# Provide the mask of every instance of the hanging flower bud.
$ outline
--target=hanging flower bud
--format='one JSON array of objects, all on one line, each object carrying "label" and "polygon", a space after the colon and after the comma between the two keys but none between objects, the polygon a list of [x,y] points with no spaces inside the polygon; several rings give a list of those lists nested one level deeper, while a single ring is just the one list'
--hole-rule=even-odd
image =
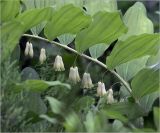
[{"label": "hanging flower bud", "polygon": [[73,67],[75,68],[71,67],[70,69],[69,76],[69,80],[76,84],[76,83],[80,81],[80,75],[79,77],[78,67]]},{"label": "hanging flower bud", "polygon": [[41,48],[39,59],[40,63],[43,64],[43,63],[46,59],[46,52],[44,48]]},{"label": "hanging flower bud", "polygon": [[82,80],[82,84],[83,88],[92,88],[93,86],[91,78],[89,73],[84,73],[83,76]]},{"label": "hanging flower bud", "polygon": [[110,104],[114,103],[113,90],[110,88],[107,92],[108,96],[107,94],[107,103]]},{"label": "hanging flower bud", "polygon": [[34,54],[33,52],[33,48],[32,43],[29,43],[29,55],[32,59]]},{"label": "hanging flower bud", "polygon": [[76,81],[79,82],[81,80],[79,74],[78,67],[74,67],[74,68],[76,72]]},{"label": "hanging flower bud", "polygon": [[54,66],[55,71],[64,71],[65,70],[63,61],[61,56],[57,55],[55,59]]},{"label": "hanging flower bud", "polygon": [[101,82],[98,82],[97,93],[98,96],[102,96],[106,94],[107,94],[105,87],[105,84]]},{"label": "hanging flower bud", "polygon": [[28,41],[26,44],[25,50],[24,54],[25,52],[25,56],[29,55],[29,51],[30,43]]}]

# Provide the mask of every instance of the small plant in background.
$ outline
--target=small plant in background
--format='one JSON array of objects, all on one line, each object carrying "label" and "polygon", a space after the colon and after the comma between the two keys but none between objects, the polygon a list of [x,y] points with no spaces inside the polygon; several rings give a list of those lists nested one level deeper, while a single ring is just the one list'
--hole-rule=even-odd
[{"label": "small plant in background", "polygon": [[[113,0],[50,0],[16,0],[12,1],[8,0],[1,0],[2,13],[1,18],[1,47],[2,51],[1,66],[2,71],[1,76],[2,81],[1,86],[1,131],[4,132],[133,132],[143,132],[147,131],[152,132],[160,131],[159,122],[159,115],[160,111],[159,104],[159,82],[160,64],[159,60],[160,52],[159,33],[154,33],[153,23],[147,16],[147,10],[142,2],[125,2]],[[125,12],[118,7],[124,3],[132,3]]]}]

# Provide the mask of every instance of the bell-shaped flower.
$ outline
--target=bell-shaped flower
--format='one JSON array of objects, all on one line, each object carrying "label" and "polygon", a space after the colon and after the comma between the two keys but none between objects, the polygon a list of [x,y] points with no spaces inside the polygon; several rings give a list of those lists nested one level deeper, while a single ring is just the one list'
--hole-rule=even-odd
[{"label": "bell-shaped flower", "polygon": [[26,44],[25,51],[24,52],[25,56],[29,55],[29,51],[30,43],[28,41]]},{"label": "bell-shaped flower", "polygon": [[101,82],[98,82],[97,93],[98,96],[105,96],[103,95],[107,94],[105,87],[105,84]]},{"label": "bell-shaped flower", "polygon": [[78,67],[70,67],[69,78],[69,80],[76,84],[76,83],[80,81],[80,75],[79,77]]},{"label": "bell-shaped flower", "polygon": [[110,88],[107,92],[107,103],[110,104],[114,103],[115,100],[114,99],[113,94],[113,90]]},{"label": "bell-shaped flower", "polygon": [[34,54],[33,52],[33,48],[32,43],[30,43],[29,48],[29,55],[32,59]]},{"label": "bell-shaped flower", "polygon": [[41,48],[39,59],[40,63],[43,64],[46,59],[46,52],[44,48]]},{"label": "bell-shaped flower", "polygon": [[82,83],[82,87],[85,88],[92,88],[94,85],[93,86],[92,81],[89,73],[85,73],[83,74]]},{"label": "bell-shaped flower", "polygon": [[53,66],[55,71],[64,71],[65,70],[63,61],[61,56],[57,55],[55,59],[54,65]]}]

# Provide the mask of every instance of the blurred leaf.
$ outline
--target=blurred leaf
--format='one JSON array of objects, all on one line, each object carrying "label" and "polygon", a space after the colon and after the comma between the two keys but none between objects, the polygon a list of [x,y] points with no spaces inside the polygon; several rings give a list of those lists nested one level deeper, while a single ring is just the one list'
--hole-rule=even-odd
[{"label": "blurred leaf", "polygon": [[83,109],[88,108],[92,107],[90,106],[93,105],[95,101],[95,99],[89,96],[85,96],[81,98],[75,103],[75,108],[77,111],[81,111]]},{"label": "blurred leaf", "polygon": [[91,20],[90,16],[87,16],[83,10],[77,7],[72,6],[74,5],[69,4],[64,6],[55,12],[53,16],[52,15],[52,20],[49,22],[47,24],[44,30],[46,37],[50,40],[55,39],[56,37],[65,33],[69,33],[74,34],[76,33],[87,26],[90,22]]},{"label": "blurred leaf", "polygon": [[1,23],[3,23],[10,20],[10,21],[14,19],[17,14],[19,13],[20,7],[20,0],[2,0],[0,1],[1,5],[0,3],[1,9]]},{"label": "blurred leaf", "polygon": [[54,11],[52,7],[45,7],[47,8],[37,9],[28,10],[24,12],[18,16],[17,16],[16,20],[22,22],[24,25],[24,31],[26,31],[31,28],[42,22],[49,20],[50,20],[53,14],[53,10]]},{"label": "blurred leaf", "polygon": [[43,114],[47,112],[47,108],[44,102],[41,98],[40,94],[36,93],[30,92],[28,96],[28,99],[24,100],[26,101],[25,107],[26,105],[26,109],[32,111],[37,114],[39,114],[37,115]]},{"label": "blurred leaf", "polygon": [[112,130],[115,132],[120,132],[118,131],[125,132],[130,132],[128,131],[130,130],[125,127],[124,126],[122,122],[118,120],[114,120],[114,121],[112,125]]},{"label": "blurred leaf", "polygon": [[89,53],[90,51],[91,57],[92,57],[96,59],[102,55],[109,46],[110,45],[108,45],[101,43],[103,44],[97,44],[89,48]]},{"label": "blurred leaf", "polygon": [[52,112],[54,112],[56,114],[61,114],[62,112],[62,108],[64,107],[63,103],[59,101],[53,97],[51,97],[47,96],[46,98],[48,101],[50,105]]},{"label": "blurred leaf", "polygon": [[129,95],[130,97],[130,93],[128,92],[126,87],[125,86],[121,86],[120,89],[120,98],[122,98],[123,99],[128,97]]},{"label": "blurred leaf", "polygon": [[115,12],[117,9],[117,1],[115,0],[95,0],[97,1],[89,0],[85,0],[85,5],[84,6],[89,14],[93,15],[98,12],[100,11]]},{"label": "blurred leaf", "polygon": [[146,66],[146,61],[147,63],[148,56],[144,56],[146,57],[143,57],[136,59],[130,61],[122,64],[116,67],[116,70],[121,77],[123,77],[123,79],[127,81],[131,79],[133,77],[142,69]]},{"label": "blurred leaf", "polygon": [[95,119],[95,115],[90,111],[89,111],[86,116],[86,121],[84,121],[84,124],[86,128],[87,132],[94,132],[96,127],[95,126],[96,120]]},{"label": "blurred leaf", "polygon": [[139,101],[141,105],[146,112],[148,112],[152,110],[152,106],[155,100],[159,97],[159,93],[158,92],[154,92],[154,93],[149,94],[141,98]]},{"label": "blurred leaf", "polygon": [[28,90],[32,92],[39,92],[44,91],[48,88],[52,86],[63,86],[65,88],[70,89],[70,85],[68,84],[62,83],[59,81],[52,81],[36,80],[27,80],[21,83],[16,83],[14,86],[14,91],[19,92],[23,90],[23,89]]},{"label": "blurred leaf", "polygon": [[41,117],[40,118],[44,119],[53,124],[56,124],[58,122],[57,119],[49,117],[49,116],[43,114],[39,116]]},{"label": "blurred leaf", "polygon": [[69,44],[74,40],[75,36],[76,35],[68,34],[65,34],[61,35],[57,37],[61,44],[68,45]]},{"label": "blurred leaf", "polygon": [[15,21],[11,21],[9,22],[4,24],[0,27],[1,35],[0,37],[2,46],[2,60],[3,60],[9,57],[9,53],[10,55],[11,53],[15,48],[18,43],[20,37],[23,32],[23,24],[19,22]]},{"label": "blurred leaf", "polygon": [[[159,74],[160,70],[156,70],[147,68],[145,69],[143,69],[138,73],[136,75],[133,79],[131,83],[132,88],[132,92],[135,97],[139,99],[140,98],[144,96],[153,92],[158,91],[159,87]],[[146,81],[143,83],[141,82]]]},{"label": "blurred leaf", "polygon": [[105,12],[98,12],[93,16],[93,20],[92,22],[87,29],[85,29],[78,33],[75,40],[76,50],[80,52],[83,52],[90,47],[96,44],[105,43],[106,45],[109,44],[114,41],[121,35],[128,30],[126,28],[122,21],[118,12],[113,13]]},{"label": "blurred leaf", "polygon": [[107,59],[106,63],[110,70],[111,69],[112,69],[119,65],[134,59],[147,55],[153,55],[157,53],[158,52],[158,48],[160,44],[159,43],[159,34],[141,34],[143,35],[134,36],[130,37],[124,41],[120,42],[115,46],[110,55]]},{"label": "blurred leaf", "polygon": [[17,45],[13,51],[11,55],[11,61],[15,61],[15,59],[18,63],[20,59],[20,45]]},{"label": "blurred leaf", "polygon": [[[39,9],[40,8],[49,7],[53,5],[54,5],[54,0],[23,0],[24,3],[26,7],[26,10],[31,9],[35,9],[35,8]],[[38,35],[43,29],[46,24],[46,22],[43,22],[41,23],[36,26],[32,28],[31,29],[31,30],[34,35]]]},{"label": "blurred leaf", "polygon": [[36,70],[30,67],[26,67],[22,70],[21,75],[22,82],[23,80],[32,79],[40,79],[39,76],[39,75],[36,71]]},{"label": "blurred leaf", "polygon": [[129,120],[130,119],[135,119],[141,116],[145,115],[144,112],[140,106],[135,103],[127,102],[119,102],[121,103],[116,103],[109,105],[105,105],[105,108],[104,109],[108,111],[116,111],[122,114],[127,116]]},{"label": "blurred leaf", "polygon": [[64,124],[65,130],[67,132],[73,132],[82,131],[80,132],[84,131],[82,129],[82,125],[80,119],[76,113],[72,112],[71,113],[70,112],[68,116],[66,116]]},{"label": "blurred leaf", "polygon": [[129,122],[128,121],[128,119],[118,111],[112,110],[102,110],[103,113],[105,113],[103,114],[107,116],[107,118],[112,119],[116,119],[121,121],[125,123]]},{"label": "blurred leaf", "polygon": [[124,40],[133,35],[139,35],[144,33],[148,33],[152,34],[154,31],[153,24],[152,22],[147,16],[146,10],[144,4],[140,2],[136,2],[134,5],[127,10],[123,18],[124,22],[128,28],[128,32],[124,35],[121,38],[120,36],[120,40]]},{"label": "blurred leaf", "polygon": [[158,131],[160,131],[160,118],[159,120],[160,112],[160,108],[158,107],[154,107],[153,111],[154,115],[154,122]]}]

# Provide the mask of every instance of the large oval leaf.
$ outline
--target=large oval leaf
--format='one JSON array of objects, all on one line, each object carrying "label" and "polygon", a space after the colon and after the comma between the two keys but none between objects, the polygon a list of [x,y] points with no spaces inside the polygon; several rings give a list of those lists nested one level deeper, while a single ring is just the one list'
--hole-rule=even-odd
[{"label": "large oval leaf", "polygon": [[121,38],[120,36],[120,40],[124,40],[128,38],[129,36],[142,34],[145,33],[153,33],[154,30],[152,21],[148,18],[147,17],[146,10],[143,4],[139,2],[136,2],[133,6],[128,9],[123,18],[125,24],[128,28],[128,32],[124,35]]},{"label": "large oval leaf", "polygon": [[0,0],[1,5],[0,3],[1,11],[1,23],[6,22],[4,21],[8,21],[14,19],[15,16],[19,13],[20,7],[20,0],[2,0],[1,2]]},{"label": "large oval leaf", "polygon": [[109,44],[114,41],[121,35],[125,32],[127,31],[127,29],[123,23],[118,12],[113,13],[105,12],[97,12],[93,17],[93,21],[88,28],[83,30],[79,33],[77,35],[75,41],[76,46],[76,50],[80,52],[83,52],[90,47],[96,44],[105,43]]},{"label": "large oval leaf", "polygon": [[142,70],[134,77],[134,78],[131,83],[132,90],[134,97],[138,99],[141,98],[141,97],[151,93],[159,90],[160,86],[159,85],[159,76],[160,70],[156,70],[147,68]]},{"label": "large oval leaf", "polygon": [[159,34],[141,34],[143,35],[134,36],[130,37],[126,40],[118,43],[111,53],[111,54],[108,58],[107,56],[107,61],[106,63],[109,68],[112,69],[121,64],[134,59],[147,55],[153,55],[157,53],[160,44],[159,43]]},{"label": "large oval leaf", "polygon": [[65,33],[70,33],[74,34],[76,33],[87,26],[90,22],[91,20],[90,16],[86,15],[83,10],[77,7],[72,6],[74,5],[69,4],[64,6],[55,12],[53,16],[51,21],[47,23],[47,24],[44,30],[46,37],[50,40],[55,39],[56,37]]},{"label": "large oval leaf", "polygon": [[89,14],[93,15],[99,11],[102,11],[113,12],[117,10],[117,4],[116,0],[85,0],[85,5],[84,6]]}]

